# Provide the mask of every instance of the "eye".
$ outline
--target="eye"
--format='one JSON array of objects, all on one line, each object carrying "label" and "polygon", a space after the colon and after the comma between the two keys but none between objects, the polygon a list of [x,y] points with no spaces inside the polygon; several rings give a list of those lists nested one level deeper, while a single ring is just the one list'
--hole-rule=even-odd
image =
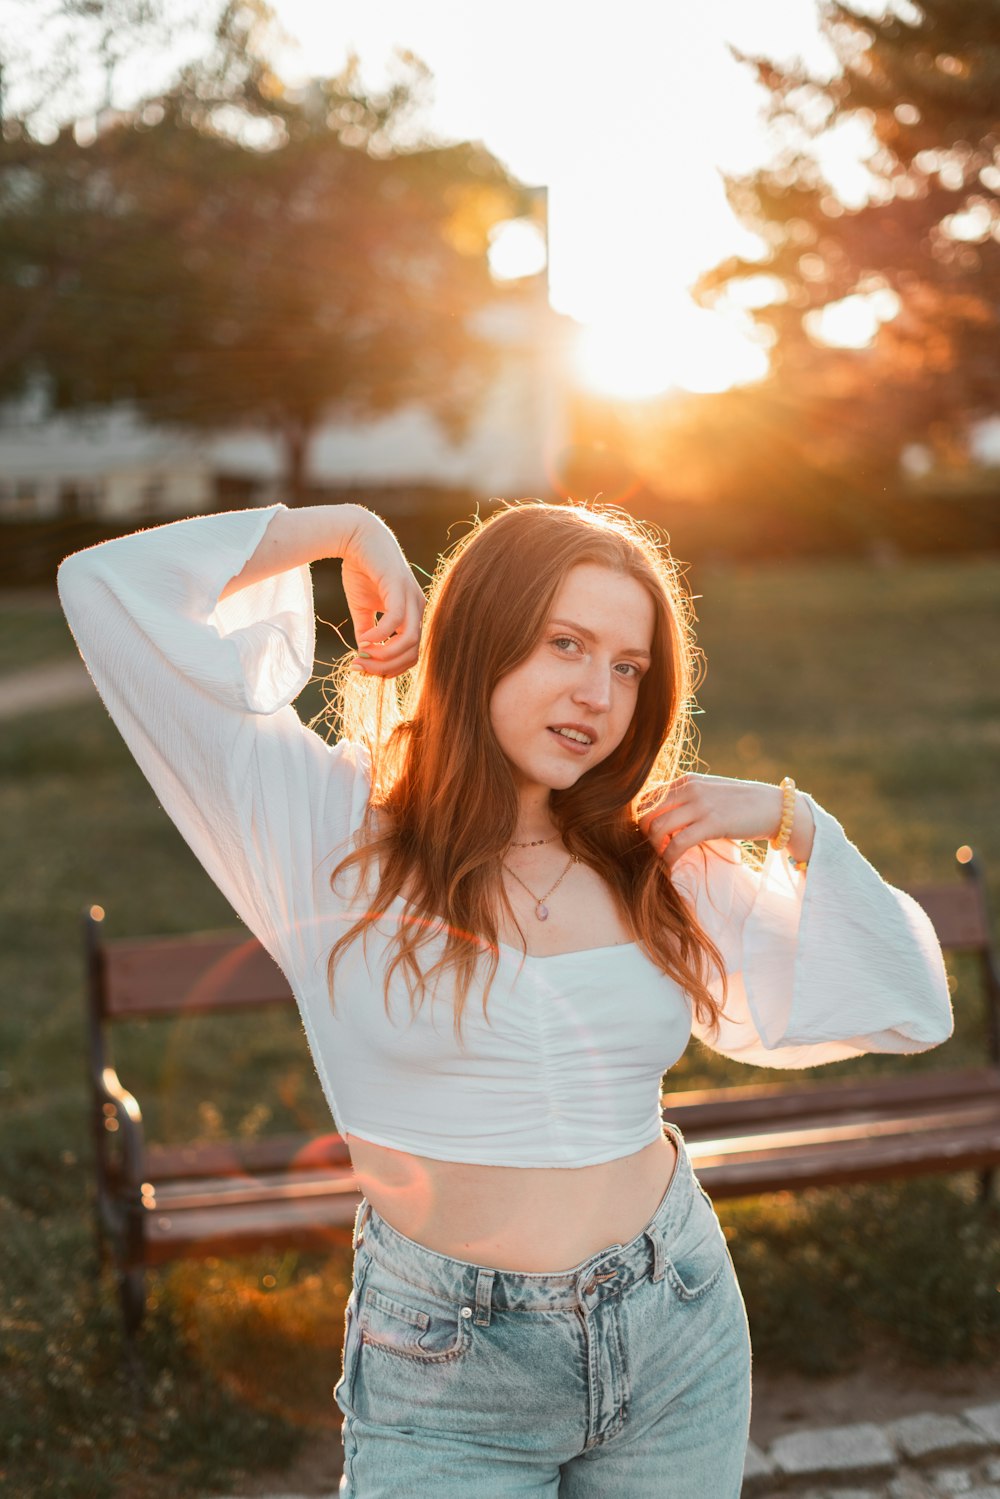
[{"label": "eye", "polygon": [[551,642],[561,653],[568,654],[568,650],[564,649],[566,647],[578,647],[582,649],[581,643],[575,637],[563,636],[553,638]]},{"label": "eye", "polygon": [[623,662],[616,665],[615,670],[617,672],[628,680],[638,680],[643,674],[642,669],[634,663]]}]

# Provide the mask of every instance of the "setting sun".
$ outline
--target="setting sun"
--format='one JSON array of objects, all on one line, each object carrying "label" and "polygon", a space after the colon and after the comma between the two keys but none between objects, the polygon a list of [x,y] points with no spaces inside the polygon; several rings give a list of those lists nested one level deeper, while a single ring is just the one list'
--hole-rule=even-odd
[{"label": "setting sun", "polygon": [[762,378],[769,366],[765,351],[728,318],[698,308],[684,299],[672,307],[669,314],[643,320],[635,311],[581,326],[575,359],[581,380],[597,392],[622,399],[643,399],[675,388],[697,393],[713,393]]}]

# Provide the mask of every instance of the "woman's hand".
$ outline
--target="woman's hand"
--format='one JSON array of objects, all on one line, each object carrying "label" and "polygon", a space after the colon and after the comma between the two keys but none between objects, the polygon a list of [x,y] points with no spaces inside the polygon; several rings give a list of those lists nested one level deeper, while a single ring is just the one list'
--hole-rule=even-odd
[{"label": "woman's hand", "polygon": [[417,659],[425,598],[392,532],[374,513],[362,510],[343,550],[342,580],[359,650],[359,669],[385,677],[394,677],[411,668]]},{"label": "woman's hand", "polygon": [[[691,773],[680,777],[662,791],[655,806],[644,812],[639,825],[669,867],[687,851],[701,842],[723,838],[754,840],[775,837],[781,820],[783,795],[780,787],[758,782]],[[812,848],[814,825],[811,809],[803,796],[796,791],[794,821],[788,847],[794,859],[808,859]]]}]

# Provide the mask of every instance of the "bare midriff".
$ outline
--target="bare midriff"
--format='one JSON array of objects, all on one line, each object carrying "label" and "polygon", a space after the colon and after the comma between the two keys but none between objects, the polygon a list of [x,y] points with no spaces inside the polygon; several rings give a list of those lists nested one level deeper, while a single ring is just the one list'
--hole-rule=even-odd
[{"label": "bare midriff", "polygon": [[460,1260],[501,1270],[545,1273],[570,1269],[604,1248],[633,1240],[654,1214],[670,1182],[678,1154],[673,1141],[667,1133],[632,1155],[600,1164],[573,1168],[530,1168],[445,1162],[381,1146],[350,1134],[346,1136],[361,1190],[386,1224],[424,1247]]}]

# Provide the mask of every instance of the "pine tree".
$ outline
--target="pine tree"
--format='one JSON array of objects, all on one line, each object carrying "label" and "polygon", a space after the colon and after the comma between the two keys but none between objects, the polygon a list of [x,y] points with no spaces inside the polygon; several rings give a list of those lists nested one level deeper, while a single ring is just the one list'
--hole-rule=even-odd
[{"label": "pine tree", "polygon": [[[772,331],[774,371],[769,398],[804,416],[804,428],[835,459],[859,453],[889,474],[904,443],[920,437],[946,459],[961,459],[972,421],[1000,410],[1000,200],[1000,0],[899,0],[880,16],[823,0],[820,23],[839,66],[829,81],[758,58],[743,58],[770,94],[768,116],[782,147],[766,169],[726,183],[734,210],[768,245],[763,261],[735,258],[709,272],[699,293],[709,303],[749,277],[774,277],[777,297],[754,316]],[[818,137],[854,118],[867,123],[873,140],[869,199],[859,207],[845,205],[822,175],[814,150]],[[899,311],[883,323],[870,349],[824,349],[809,334],[817,311],[851,294],[877,292]]]}]

